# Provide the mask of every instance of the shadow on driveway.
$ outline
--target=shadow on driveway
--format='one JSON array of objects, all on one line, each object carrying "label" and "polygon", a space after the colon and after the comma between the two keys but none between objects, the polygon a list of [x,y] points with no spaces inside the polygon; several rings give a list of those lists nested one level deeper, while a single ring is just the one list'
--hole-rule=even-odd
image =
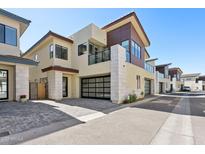
[{"label": "shadow on driveway", "polygon": [[116,108],[122,106],[119,104],[113,103],[109,100],[95,99],[87,99],[81,98],[78,98],[74,99],[66,99],[59,102],[60,103],[67,105],[80,107],[93,110],[105,113],[106,114],[115,110]]},{"label": "shadow on driveway", "polygon": [[[54,108],[54,106],[49,105],[42,103],[38,103],[30,102],[26,103],[10,102],[3,102],[5,103],[0,103],[0,134],[7,135],[9,134],[9,136],[0,137],[0,144],[16,144],[17,142],[21,142],[33,138],[41,136],[66,128],[79,124],[84,123],[79,120],[65,113]],[[25,136],[20,139],[14,137],[10,138],[10,136],[32,130],[32,129],[37,128],[42,128],[44,127],[47,126],[47,129],[39,129],[39,131],[34,133],[29,133]],[[70,123],[67,121],[73,121]],[[53,125],[50,128],[49,125]],[[66,123],[63,124],[63,122],[67,122]],[[57,125],[54,124],[59,124]],[[7,139],[4,138],[6,137]]]}]

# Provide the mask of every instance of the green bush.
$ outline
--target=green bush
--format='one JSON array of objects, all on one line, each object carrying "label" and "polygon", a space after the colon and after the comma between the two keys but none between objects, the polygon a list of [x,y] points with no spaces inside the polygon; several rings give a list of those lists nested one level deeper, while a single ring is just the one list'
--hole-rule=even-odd
[{"label": "green bush", "polygon": [[130,103],[134,102],[138,99],[137,98],[136,94],[130,94],[129,97]]}]

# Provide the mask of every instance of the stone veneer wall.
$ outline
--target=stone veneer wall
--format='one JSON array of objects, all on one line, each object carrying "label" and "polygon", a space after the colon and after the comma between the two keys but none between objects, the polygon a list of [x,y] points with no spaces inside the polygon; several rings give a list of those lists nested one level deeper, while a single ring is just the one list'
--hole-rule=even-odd
[{"label": "stone veneer wall", "polygon": [[28,100],[29,96],[29,66],[26,65],[16,64],[15,69],[15,85],[16,83],[15,90],[16,90],[15,97],[15,98],[18,102],[20,98],[20,95],[26,95]]},{"label": "stone veneer wall", "polygon": [[126,61],[125,49],[119,45],[115,45],[111,47],[111,98],[112,102],[116,103],[120,103],[125,99],[126,93],[126,67],[125,69]]},{"label": "stone veneer wall", "polygon": [[62,99],[62,79],[63,75],[62,77],[62,72],[56,71],[48,71],[48,94],[49,99],[60,100]]}]

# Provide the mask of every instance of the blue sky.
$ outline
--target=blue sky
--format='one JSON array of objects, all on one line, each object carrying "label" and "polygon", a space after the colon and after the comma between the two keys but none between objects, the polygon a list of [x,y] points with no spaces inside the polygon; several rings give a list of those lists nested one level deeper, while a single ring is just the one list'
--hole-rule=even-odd
[{"label": "blue sky", "polygon": [[93,23],[100,27],[101,27],[122,16],[132,11],[135,11],[143,26],[151,42],[151,46],[147,48],[152,58],[159,57],[158,64],[168,63],[172,63],[172,67],[179,67],[186,73],[190,73],[199,72],[205,75],[205,9],[98,9],[94,9],[5,9],[32,21],[29,27],[22,37],[21,40],[21,47],[22,51],[25,51],[50,30],[65,36],[68,36],[89,24]]}]

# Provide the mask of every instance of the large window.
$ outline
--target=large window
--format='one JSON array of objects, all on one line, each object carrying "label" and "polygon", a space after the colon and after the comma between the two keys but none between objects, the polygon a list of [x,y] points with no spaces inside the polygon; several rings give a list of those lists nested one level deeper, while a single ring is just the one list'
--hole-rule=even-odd
[{"label": "large window", "polygon": [[129,40],[125,40],[127,41],[123,41],[121,45],[122,45],[122,48],[123,46],[126,50],[126,61],[129,62],[130,62],[130,58],[129,45]]},{"label": "large window", "polygon": [[98,46],[91,44],[93,43],[89,43],[89,54],[95,54],[98,50],[99,52],[99,47],[96,47]]},{"label": "large window", "polygon": [[85,43],[83,44],[78,45],[78,56],[83,55],[86,50],[87,52],[87,44]]},{"label": "large window", "polygon": [[56,44],[55,47],[55,57],[60,59],[67,60],[68,58],[68,49],[62,46]]},{"label": "large window", "polygon": [[136,42],[132,41],[132,54],[134,55],[139,59],[141,59],[141,48]]},{"label": "large window", "polygon": [[3,43],[15,46],[17,46],[17,30],[14,28],[4,25],[0,24],[0,43]]},{"label": "large window", "polygon": [[6,70],[1,70],[0,68],[0,100],[4,99],[8,99],[8,71]]}]

